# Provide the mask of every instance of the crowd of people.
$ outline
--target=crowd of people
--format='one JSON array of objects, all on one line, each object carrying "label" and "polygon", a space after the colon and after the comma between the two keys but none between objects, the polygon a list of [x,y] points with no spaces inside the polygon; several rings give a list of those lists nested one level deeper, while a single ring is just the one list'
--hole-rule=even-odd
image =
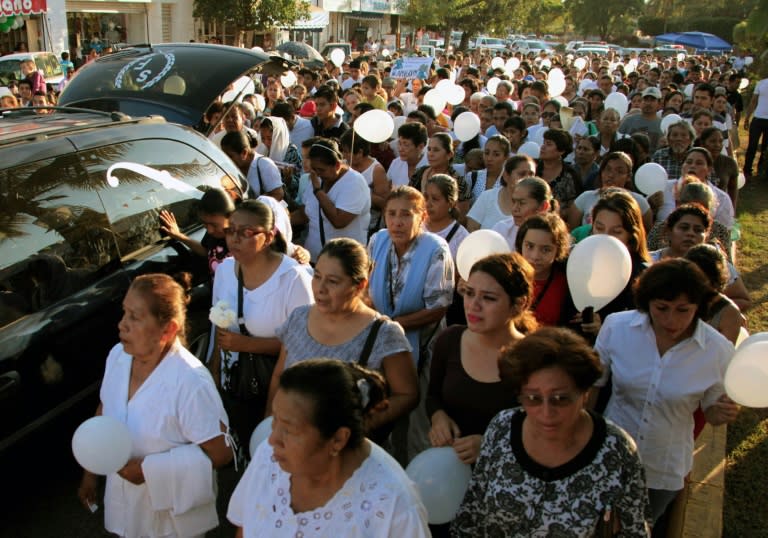
[{"label": "crowd of people", "polygon": [[[298,69],[296,85],[284,89],[279,77],[267,77],[239,101],[213,103],[199,127],[239,166],[248,184],[204,193],[197,213],[207,232],[201,243],[186,236],[169,212],[161,216],[164,231],[210,262],[214,304],[225,301],[238,312],[232,326],[216,328],[206,365],[183,349],[183,289],[160,275],[136,279],[125,299],[119,342],[109,357],[99,412],[125,420],[139,444],[127,466],[108,479],[107,529],[123,536],[197,536],[216,525],[207,508],[212,498],[210,471],[235,461],[251,460],[228,503],[227,517],[241,536],[538,536],[649,535],[684,485],[692,466],[694,439],[704,425],[733,422],[739,408],[725,393],[723,378],[751,300],[733,261],[738,236],[734,213],[737,203],[736,126],[750,125],[746,175],[755,156],[752,126],[768,119],[768,82],[761,80],[746,110],[739,92],[740,77],[727,57],[589,58],[581,67],[572,56],[522,57],[516,69],[492,68],[490,56],[441,56],[425,80],[394,80],[382,63],[354,60],[322,70]],[[588,315],[574,307],[565,270],[571,248],[585,237],[609,234],[625,245],[632,265],[628,284],[608,305]],[[425,509],[403,468],[424,449],[449,446],[474,471],[465,499],[451,524],[428,526]],[[510,251],[476,260],[467,275],[457,274],[457,251],[471,231],[493,229],[506,239]],[[388,142],[372,143],[353,130],[355,122],[375,108],[403,117]],[[447,78],[465,89],[465,102],[439,111],[424,102],[425,93]],[[634,173],[646,162],[659,163],[669,175],[664,189],[648,196],[635,189]],[[272,374],[249,399],[240,391],[247,357],[263,361]],[[199,480],[165,504],[152,491],[186,473],[198,473]],[[478,115],[482,130],[469,140],[458,140],[452,121],[467,110]],[[249,456],[245,449],[257,423],[272,416],[270,437]],[[561,68],[567,81],[561,95],[549,95],[548,70]],[[95,498],[95,477],[86,473],[79,494],[86,506]],[[626,95],[626,110],[604,105],[615,91]],[[157,452],[171,455],[166,470],[151,462]],[[662,118],[673,113],[680,116],[662,131]],[[492,94],[486,87],[491,77],[502,79]],[[529,142],[538,152],[519,152]]]}]

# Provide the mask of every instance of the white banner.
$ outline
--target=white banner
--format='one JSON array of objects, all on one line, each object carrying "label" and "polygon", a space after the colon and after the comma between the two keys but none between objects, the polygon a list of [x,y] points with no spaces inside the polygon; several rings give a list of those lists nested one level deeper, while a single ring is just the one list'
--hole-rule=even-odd
[{"label": "white banner", "polygon": [[397,79],[426,79],[429,77],[430,69],[434,59],[433,57],[409,57],[405,58],[398,58],[393,64],[390,76]]}]

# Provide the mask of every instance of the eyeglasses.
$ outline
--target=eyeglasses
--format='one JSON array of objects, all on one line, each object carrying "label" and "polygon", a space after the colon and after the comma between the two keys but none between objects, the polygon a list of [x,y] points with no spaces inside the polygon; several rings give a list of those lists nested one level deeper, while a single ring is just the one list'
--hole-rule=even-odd
[{"label": "eyeglasses", "polygon": [[575,392],[571,393],[554,394],[547,397],[546,398],[538,394],[520,394],[518,398],[520,404],[526,407],[539,407],[546,401],[549,406],[562,408],[572,405],[583,393]]},{"label": "eyeglasses", "polygon": [[255,228],[248,226],[244,226],[239,228],[227,227],[223,229],[223,233],[228,237],[236,236],[240,239],[249,239],[260,233],[265,233],[264,230],[259,230]]}]

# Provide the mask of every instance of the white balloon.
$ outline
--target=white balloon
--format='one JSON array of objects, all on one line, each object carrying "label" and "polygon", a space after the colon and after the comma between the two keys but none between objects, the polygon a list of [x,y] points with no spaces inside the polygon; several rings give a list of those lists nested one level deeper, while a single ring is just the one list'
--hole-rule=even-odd
[{"label": "white balloon", "polygon": [[331,51],[330,56],[331,61],[335,66],[340,67],[344,62],[345,58],[345,54],[343,50],[338,48],[336,48]]},{"label": "white balloon", "polygon": [[382,56],[385,57],[385,58],[390,56],[390,51],[386,48],[382,50]]},{"label": "white balloon", "polygon": [[517,69],[518,69],[520,65],[520,61],[517,57],[513,57],[506,61],[504,68],[506,72],[513,72]]},{"label": "white balloon", "polygon": [[683,119],[677,114],[673,113],[667,115],[662,118],[660,126],[662,133],[667,137],[667,132],[669,127],[673,124],[677,123]]},{"label": "white balloon", "polygon": [[740,189],[744,187],[746,183],[746,177],[744,173],[740,172],[737,178],[737,188]]},{"label": "white balloon", "polygon": [[454,84],[448,79],[442,79],[435,85],[434,89],[436,90],[447,100]]},{"label": "white balloon", "polygon": [[750,335],[737,345],[737,348],[743,346],[750,345],[757,342],[768,342],[768,332],[761,332]]},{"label": "white balloon", "polygon": [[249,444],[249,450],[250,456],[252,459],[259,445],[267,439],[268,439],[272,431],[273,416],[269,416],[260,422],[254,430],[251,436]]},{"label": "white balloon", "polygon": [[122,468],[129,460],[132,448],[131,435],[126,425],[112,416],[99,415],[91,418],[82,423],[75,432],[72,439],[72,448],[75,459],[85,469],[97,475],[106,475],[114,473]]},{"label": "white balloon", "polygon": [[247,76],[242,76],[235,81],[232,86],[232,89],[226,92],[222,96],[222,102],[229,102],[235,99],[240,95],[240,101],[244,95],[255,93],[255,85],[252,79]]},{"label": "white balloon", "polygon": [[681,52],[682,53],[678,53],[676,57],[677,61],[680,62],[684,61],[686,54]]},{"label": "white balloon", "polygon": [[693,95],[694,88],[694,84],[688,84],[684,89],[684,93],[687,97],[691,98]]},{"label": "white balloon", "polygon": [[468,111],[460,114],[456,119],[453,126],[454,133],[459,140],[463,142],[470,140],[480,133],[481,127],[481,122],[479,117],[475,113]]},{"label": "white balloon", "polygon": [[749,84],[749,79],[745,78],[742,78],[739,85],[739,90],[743,90],[747,88]]},{"label": "white balloon", "polygon": [[613,92],[606,97],[604,105],[604,109],[612,108],[618,112],[622,118],[627,112],[628,106],[628,99],[623,93],[619,92]]},{"label": "white balloon", "polygon": [[461,242],[457,251],[456,259],[456,263],[459,274],[464,280],[468,280],[473,265],[479,260],[493,254],[510,253],[510,248],[505,238],[497,232],[489,229],[482,229],[471,233]]},{"label": "white balloon", "polygon": [[375,109],[366,112],[356,119],[353,126],[354,132],[370,143],[380,143],[389,140],[394,130],[394,121],[391,114],[383,110]]},{"label": "white balloon", "polygon": [[564,97],[562,95],[558,95],[558,96],[553,97],[553,100],[559,102],[561,106],[561,108],[563,107],[567,107],[569,104],[568,100]]},{"label": "white balloon", "polygon": [[550,82],[554,79],[563,79],[566,77],[561,69],[556,67],[556,68],[551,69],[548,74],[548,81],[551,81]]},{"label": "white balloon", "polygon": [[545,58],[540,62],[540,66],[542,69],[546,68],[550,68],[552,64],[550,59]]},{"label": "white balloon", "polygon": [[459,105],[464,102],[466,95],[464,88],[462,86],[454,84],[449,90],[449,94],[447,96],[447,100],[449,104],[454,105]]},{"label": "white balloon", "polygon": [[292,71],[288,71],[280,77],[280,81],[283,87],[287,89],[291,87],[296,84],[297,80],[296,74]]},{"label": "white balloon", "polygon": [[453,448],[449,447],[428,448],[416,456],[409,464],[406,469],[406,473],[414,483],[428,514],[428,520],[430,524],[443,524],[452,520],[460,507],[469,484],[472,472],[470,466],[460,461]]},{"label": "white balloon", "polygon": [[538,159],[540,154],[540,145],[533,141],[527,141],[518,148],[517,155],[526,155],[534,159]]},{"label": "white balloon", "polygon": [[749,56],[744,59],[744,61],[745,65],[749,66],[750,65],[754,62],[754,58],[750,56]]},{"label": "white balloon", "polygon": [[431,106],[436,114],[441,114],[445,107],[447,102],[446,98],[443,95],[439,90],[435,89],[431,89],[424,95],[423,104]]},{"label": "white balloon", "polygon": [[625,245],[617,239],[611,236],[603,234],[596,234],[588,237],[575,245],[568,259],[566,269],[567,279],[574,304],[579,312],[590,306],[596,311],[605,306],[620,294],[629,281],[632,267],[630,255]]},{"label": "white balloon", "polygon": [[639,167],[635,175],[634,179],[636,187],[644,194],[648,196],[660,191],[664,191],[667,185],[668,175],[665,169],[660,165],[656,163],[646,163]]},{"label": "white balloon", "polygon": [[768,383],[768,341],[754,341],[747,345],[743,342],[731,360],[725,373],[724,384],[726,392],[730,398],[741,405],[756,408],[768,407],[768,393],[765,389]]},{"label": "white balloon", "polygon": [[588,63],[586,58],[580,57],[575,60],[574,61],[574,67],[576,67],[576,69],[580,71],[584,69]]},{"label": "white balloon", "polygon": [[560,96],[564,91],[566,86],[566,82],[564,78],[556,78],[548,80],[549,95],[553,97]]},{"label": "white balloon", "polygon": [[503,58],[496,56],[491,61],[491,65],[492,69],[500,69],[504,67],[505,63]]},{"label": "white balloon", "polygon": [[488,91],[491,95],[495,95],[498,85],[501,80],[500,79],[496,77],[492,77],[487,81],[487,85],[486,86]]}]

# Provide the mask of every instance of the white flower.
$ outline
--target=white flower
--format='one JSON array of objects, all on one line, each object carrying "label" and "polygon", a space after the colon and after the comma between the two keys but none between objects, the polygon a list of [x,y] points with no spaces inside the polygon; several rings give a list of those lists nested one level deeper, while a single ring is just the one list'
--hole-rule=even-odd
[{"label": "white flower", "polygon": [[209,320],[215,325],[220,328],[229,328],[236,322],[237,316],[235,312],[229,308],[228,302],[224,300],[219,300],[211,309],[209,315]]}]

